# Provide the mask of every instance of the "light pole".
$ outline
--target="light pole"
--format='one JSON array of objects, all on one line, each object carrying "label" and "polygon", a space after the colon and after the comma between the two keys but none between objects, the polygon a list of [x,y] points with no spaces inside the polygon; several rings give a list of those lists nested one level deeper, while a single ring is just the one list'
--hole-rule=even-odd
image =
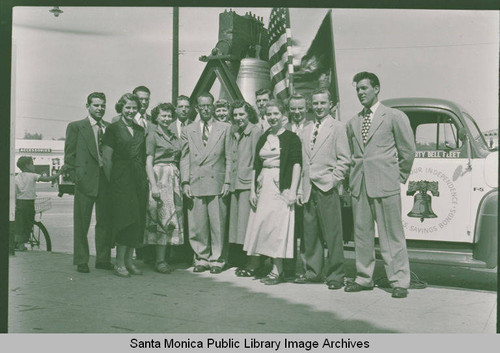
[{"label": "light pole", "polygon": [[175,103],[179,92],[178,82],[179,83],[179,7],[173,7],[173,37],[172,58],[173,56],[172,65],[172,103],[176,104]]}]

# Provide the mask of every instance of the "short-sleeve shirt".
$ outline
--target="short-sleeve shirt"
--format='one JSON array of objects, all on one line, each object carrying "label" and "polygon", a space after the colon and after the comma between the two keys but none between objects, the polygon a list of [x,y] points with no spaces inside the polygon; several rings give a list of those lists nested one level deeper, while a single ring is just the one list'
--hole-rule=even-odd
[{"label": "short-sleeve shirt", "polygon": [[152,156],[153,156],[153,165],[164,163],[179,163],[181,152],[181,143],[179,138],[176,133],[169,128],[166,132],[159,126],[157,126],[152,133],[147,136],[146,141],[146,154]]},{"label": "short-sleeve shirt", "polygon": [[16,199],[28,200],[32,200],[36,199],[36,182],[39,180],[40,176],[39,174],[28,172],[21,172],[15,177],[16,191]]}]

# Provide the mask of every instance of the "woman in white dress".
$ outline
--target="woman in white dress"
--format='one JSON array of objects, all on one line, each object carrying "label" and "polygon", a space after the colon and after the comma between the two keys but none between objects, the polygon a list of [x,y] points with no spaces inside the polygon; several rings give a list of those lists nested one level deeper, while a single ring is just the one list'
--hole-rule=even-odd
[{"label": "woman in white dress", "polygon": [[261,280],[264,284],[273,285],[284,282],[283,269],[283,259],[294,257],[294,207],[299,180],[302,161],[301,144],[299,137],[292,132],[285,129],[283,125],[282,108],[276,101],[269,101],[266,110],[266,118],[270,127],[260,138],[257,144],[250,196],[250,202],[253,207],[250,214],[243,249],[250,255],[264,255],[273,258],[273,269],[267,276]]}]

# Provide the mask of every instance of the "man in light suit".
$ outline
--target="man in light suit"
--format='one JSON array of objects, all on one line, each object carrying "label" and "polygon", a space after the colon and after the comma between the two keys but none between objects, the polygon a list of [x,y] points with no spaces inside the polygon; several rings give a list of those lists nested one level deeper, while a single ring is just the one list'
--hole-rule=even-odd
[{"label": "man in light suit", "polygon": [[104,174],[102,158],[100,149],[102,137],[108,124],[102,120],[106,106],[106,98],[103,93],[93,92],[87,98],[87,109],[90,115],[82,120],[69,123],[66,132],[64,163],[72,180],[75,184],[74,209],[74,265],[77,265],[77,272],[88,273],[89,249],[87,235],[90,224],[93,206],[96,205],[96,224],[95,229],[96,255],[96,268],[112,270],[114,266],[110,263],[111,247],[110,208],[109,204],[110,196],[109,184]]},{"label": "man in light suit", "polygon": [[181,162],[181,178],[184,194],[193,201],[188,210],[190,244],[195,254],[194,259],[194,272],[202,272],[209,269],[211,273],[220,273],[225,263],[227,240],[227,199],[230,183],[231,159],[231,125],[214,119],[214,97],[209,93],[202,93],[197,99],[196,109],[200,116],[200,121],[191,124],[183,128],[181,136],[182,149]]},{"label": "man in light suit", "polygon": [[[303,171],[297,199],[300,204],[304,203],[304,234],[306,273],[296,278],[294,282],[300,284],[325,281],[329,289],[339,289],[343,287],[345,273],[344,264],[341,207],[338,189],[345,177],[349,168],[350,160],[348,141],[344,124],[335,119],[329,114],[332,104],[329,90],[317,90],[312,93],[312,104],[315,120],[304,128],[300,135],[302,143],[303,157]],[[327,245],[328,255],[325,264],[323,242]]]},{"label": "man in light suit", "polygon": [[408,118],[403,112],[382,105],[378,100],[380,85],[378,77],[374,73],[362,72],[355,75],[353,79],[359,99],[364,109],[347,123],[347,131],[353,160],[350,175],[350,187],[352,196],[354,220],[354,232],[357,275],[355,281],[346,286],[345,292],[356,292],[373,289],[373,274],[375,266],[374,235],[374,220],[377,225],[380,247],[387,276],[393,288],[392,297],[403,298],[407,296],[410,282],[410,273],[408,256],[402,223],[402,216],[400,192],[400,184],[405,184],[409,176],[415,155],[414,137]]}]

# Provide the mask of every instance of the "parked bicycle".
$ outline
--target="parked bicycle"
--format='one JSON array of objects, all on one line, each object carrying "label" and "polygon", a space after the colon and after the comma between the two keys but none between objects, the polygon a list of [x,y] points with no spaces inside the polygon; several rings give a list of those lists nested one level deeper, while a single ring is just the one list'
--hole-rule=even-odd
[{"label": "parked bicycle", "polygon": [[49,197],[44,197],[42,198],[37,198],[35,201],[35,211],[38,216],[35,216],[35,220],[33,226],[28,242],[28,243],[32,250],[37,249],[35,250],[52,251],[52,246],[51,239],[48,231],[41,221],[43,213],[48,210],[52,207],[51,198]]}]

